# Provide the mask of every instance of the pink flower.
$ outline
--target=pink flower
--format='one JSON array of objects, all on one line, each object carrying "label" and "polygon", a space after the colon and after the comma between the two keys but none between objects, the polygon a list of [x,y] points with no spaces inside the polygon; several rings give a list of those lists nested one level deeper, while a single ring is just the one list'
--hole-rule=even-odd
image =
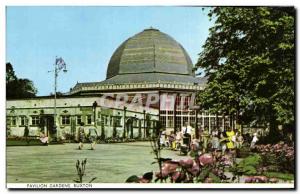
[{"label": "pink flower", "polygon": [[213,164],[215,162],[213,156],[210,154],[204,154],[200,156],[199,155],[198,159],[201,166],[204,166]]}]

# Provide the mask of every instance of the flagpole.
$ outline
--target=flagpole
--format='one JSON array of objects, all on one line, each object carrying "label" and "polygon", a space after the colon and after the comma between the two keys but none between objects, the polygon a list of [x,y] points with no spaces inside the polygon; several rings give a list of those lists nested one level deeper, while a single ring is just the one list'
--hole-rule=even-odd
[{"label": "flagpole", "polygon": [[57,82],[58,74],[62,69],[65,74],[67,72],[66,65],[65,61],[60,57],[59,59],[56,55],[56,57],[54,65],[54,98],[54,122],[53,131],[55,131],[56,140],[58,140],[58,130],[57,128],[59,124],[57,116],[57,101],[56,103],[57,97]]},{"label": "flagpole", "polygon": [[56,97],[57,89],[57,78],[58,74],[57,69],[57,58],[56,56],[55,65],[54,76],[55,80],[54,83],[55,81],[54,86],[54,127],[56,134],[56,138],[58,138],[57,122],[57,116],[56,103],[56,99],[57,95]]}]

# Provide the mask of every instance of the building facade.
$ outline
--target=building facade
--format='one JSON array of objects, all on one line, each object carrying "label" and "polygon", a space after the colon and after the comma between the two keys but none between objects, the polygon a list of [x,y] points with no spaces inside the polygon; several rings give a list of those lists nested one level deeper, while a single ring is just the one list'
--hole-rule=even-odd
[{"label": "building facade", "polygon": [[[100,134],[104,131],[106,137],[116,136],[137,137],[146,137],[151,127],[151,131],[155,125],[155,121],[159,120],[162,126],[168,131],[172,130],[176,131],[186,124],[190,125],[197,129],[206,128],[210,131],[215,127],[224,128],[234,123],[228,117],[211,115],[207,111],[201,110],[193,105],[196,94],[204,89],[207,79],[204,77],[196,77],[193,69],[194,67],[189,56],[183,47],[178,42],[168,35],[156,29],[149,28],[129,38],[120,45],[113,54],[108,64],[106,80],[98,82],[78,83],[65,95],[57,99],[57,119],[54,118],[53,107],[53,97],[38,97],[33,99],[11,100],[7,100],[7,124],[12,135],[22,135],[23,131],[19,129],[28,125],[32,128],[32,133],[43,131],[51,136],[51,134],[56,133],[60,136],[64,134],[74,136],[80,122],[84,122],[88,128],[93,121]],[[104,96],[110,97],[104,104],[95,103]],[[125,99],[122,106],[118,107],[112,106],[115,102],[119,103],[121,98]],[[57,131],[53,128],[54,122],[57,123]],[[133,101],[137,101],[134,106],[129,106]]]},{"label": "building facade", "polygon": [[96,127],[99,136],[106,137],[104,138],[111,137],[121,138],[125,135],[126,138],[142,138],[147,137],[147,133],[152,133],[159,118],[158,115],[159,114],[158,109],[152,108],[151,107],[146,109],[142,106],[138,106],[134,104],[122,103],[115,104],[115,99],[108,98],[104,98],[100,96],[89,97],[85,96],[79,97],[60,97],[56,100],[57,108],[57,115],[56,120],[57,130],[54,130],[54,126],[55,122],[53,106],[54,101],[52,97],[40,97],[31,99],[11,100],[7,101],[7,107],[6,111],[8,132],[10,136],[23,136],[25,127],[29,127],[29,136],[39,136],[41,131],[51,137],[63,137],[67,139],[76,139],[78,129],[81,123],[84,123],[84,127],[87,133],[89,128]]}]

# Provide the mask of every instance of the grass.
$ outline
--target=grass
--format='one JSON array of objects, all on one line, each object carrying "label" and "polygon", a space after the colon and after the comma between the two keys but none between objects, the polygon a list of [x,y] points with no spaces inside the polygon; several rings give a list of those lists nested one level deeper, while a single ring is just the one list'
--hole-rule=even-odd
[{"label": "grass", "polygon": [[[130,175],[137,175],[139,176],[146,172],[159,170],[157,164],[150,165],[154,160],[154,154],[151,153],[150,142],[135,142],[133,143],[103,144],[96,145],[96,150],[89,150],[90,145],[85,143],[83,151],[77,149],[78,144],[48,145],[50,146],[9,146],[6,148],[7,152],[7,160],[6,164],[7,168],[7,183],[71,183],[77,178],[75,166],[77,159],[82,160],[87,158],[86,171],[86,176],[82,178],[86,182],[95,176],[97,179],[92,183],[123,183]],[[174,159],[179,159],[184,157],[178,155],[178,152],[167,150],[162,150],[162,157],[170,157]]]},{"label": "grass", "polygon": [[263,174],[269,178],[276,178],[281,179],[285,181],[294,180],[294,174],[285,173],[275,172],[266,172]]}]

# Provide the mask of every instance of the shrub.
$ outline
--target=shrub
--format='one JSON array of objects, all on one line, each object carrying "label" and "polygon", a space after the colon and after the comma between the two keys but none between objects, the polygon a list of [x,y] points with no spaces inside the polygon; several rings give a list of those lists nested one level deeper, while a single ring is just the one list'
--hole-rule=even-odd
[{"label": "shrub", "polygon": [[269,144],[265,145],[258,145],[256,146],[254,151],[261,154],[263,161],[263,165],[266,166],[277,166],[277,171],[280,172],[294,172],[294,159],[295,161],[294,154],[294,148],[293,146],[289,146],[286,144],[282,142],[279,143],[274,145]]}]

